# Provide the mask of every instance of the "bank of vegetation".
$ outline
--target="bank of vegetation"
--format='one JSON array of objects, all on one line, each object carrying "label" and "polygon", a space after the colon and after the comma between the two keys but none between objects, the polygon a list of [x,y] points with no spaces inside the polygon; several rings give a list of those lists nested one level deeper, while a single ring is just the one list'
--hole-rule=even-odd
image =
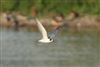
[{"label": "bank of vegetation", "polygon": [[69,13],[69,12],[73,10],[78,12],[81,13],[85,14],[83,13],[88,14],[95,14],[100,15],[100,0],[2,0],[0,1],[1,7],[0,5],[1,8],[0,9],[1,13],[3,11],[20,11],[24,14],[30,15],[29,14],[31,15],[32,9],[33,8],[35,8],[37,11],[38,9],[39,15],[45,15],[51,12],[59,13],[59,12],[64,14],[65,15]]}]

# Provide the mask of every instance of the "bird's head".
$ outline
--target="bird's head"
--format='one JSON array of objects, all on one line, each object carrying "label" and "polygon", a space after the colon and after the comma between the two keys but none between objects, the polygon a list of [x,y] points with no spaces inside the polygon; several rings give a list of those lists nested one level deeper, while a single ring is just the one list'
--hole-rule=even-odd
[{"label": "bird's head", "polygon": [[48,37],[51,42],[53,40],[49,35]]}]

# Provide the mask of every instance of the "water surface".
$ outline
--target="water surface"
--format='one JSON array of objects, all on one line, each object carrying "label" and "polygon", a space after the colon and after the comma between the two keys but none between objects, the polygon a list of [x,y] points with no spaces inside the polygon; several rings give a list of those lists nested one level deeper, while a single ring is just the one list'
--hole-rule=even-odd
[{"label": "water surface", "polygon": [[84,31],[80,32],[76,31],[70,31],[64,30],[58,33],[59,34],[55,37],[55,41],[53,43],[45,44],[36,42],[41,38],[41,36],[39,32],[31,31],[23,30],[25,31],[20,30],[18,31],[2,29],[0,31],[0,43],[1,41],[0,48],[0,63],[1,67],[98,67],[100,66],[99,62],[100,58],[99,52],[100,46],[100,32],[94,31]]}]

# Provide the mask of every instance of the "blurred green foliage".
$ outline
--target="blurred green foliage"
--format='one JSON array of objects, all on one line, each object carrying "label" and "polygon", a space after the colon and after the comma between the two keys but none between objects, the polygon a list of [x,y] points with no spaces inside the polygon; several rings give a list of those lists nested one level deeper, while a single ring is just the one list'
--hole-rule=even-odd
[{"label": "blurred green foliage", "polygon": [[44,15],[49,13],[50,12],[56,12],[54,13],[60,12],[66,15],[66,14],[72,10],[76,11],[80,13],[95,14],[99,14],[100,16],[100,0],[0,0],[1,7],[0,5],[0,11],[21,11],[23,13],[27,14],[31,14],[32,10],[32,7],[34,7],[38,10],[41,15]]}]

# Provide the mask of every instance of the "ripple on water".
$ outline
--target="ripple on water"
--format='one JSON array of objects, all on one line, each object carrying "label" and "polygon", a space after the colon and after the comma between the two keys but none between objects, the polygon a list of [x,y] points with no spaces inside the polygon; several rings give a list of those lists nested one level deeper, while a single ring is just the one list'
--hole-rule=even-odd
[{"label": "ripple on water", "polygon": [[40,34],[37,32],[17,31],[19,32],[9,30],[11,31],[1,31],[0,40],[2,42],[0,50],[1,54],[0,57],[1,57],[0,59],[2,63],[0,63],[2,66],[3,67],[67,67],[65,66],[72,67],[100,67],[96,64],[98,64],[100,58],[98,54],[99,52],[100,47],[99,46],[99,36],[96,35],[88,36],[86,34],[82,35],[80,33],[76,33],[80,35],[78,36],[77,34],[77,36],[73,34],[69,36],[69,32],[65,33],[66,35],[59,34],[55,39],[56,39],[55,42],[47,44],[39,43],[38,44],[37,40],[40,39]]}]

